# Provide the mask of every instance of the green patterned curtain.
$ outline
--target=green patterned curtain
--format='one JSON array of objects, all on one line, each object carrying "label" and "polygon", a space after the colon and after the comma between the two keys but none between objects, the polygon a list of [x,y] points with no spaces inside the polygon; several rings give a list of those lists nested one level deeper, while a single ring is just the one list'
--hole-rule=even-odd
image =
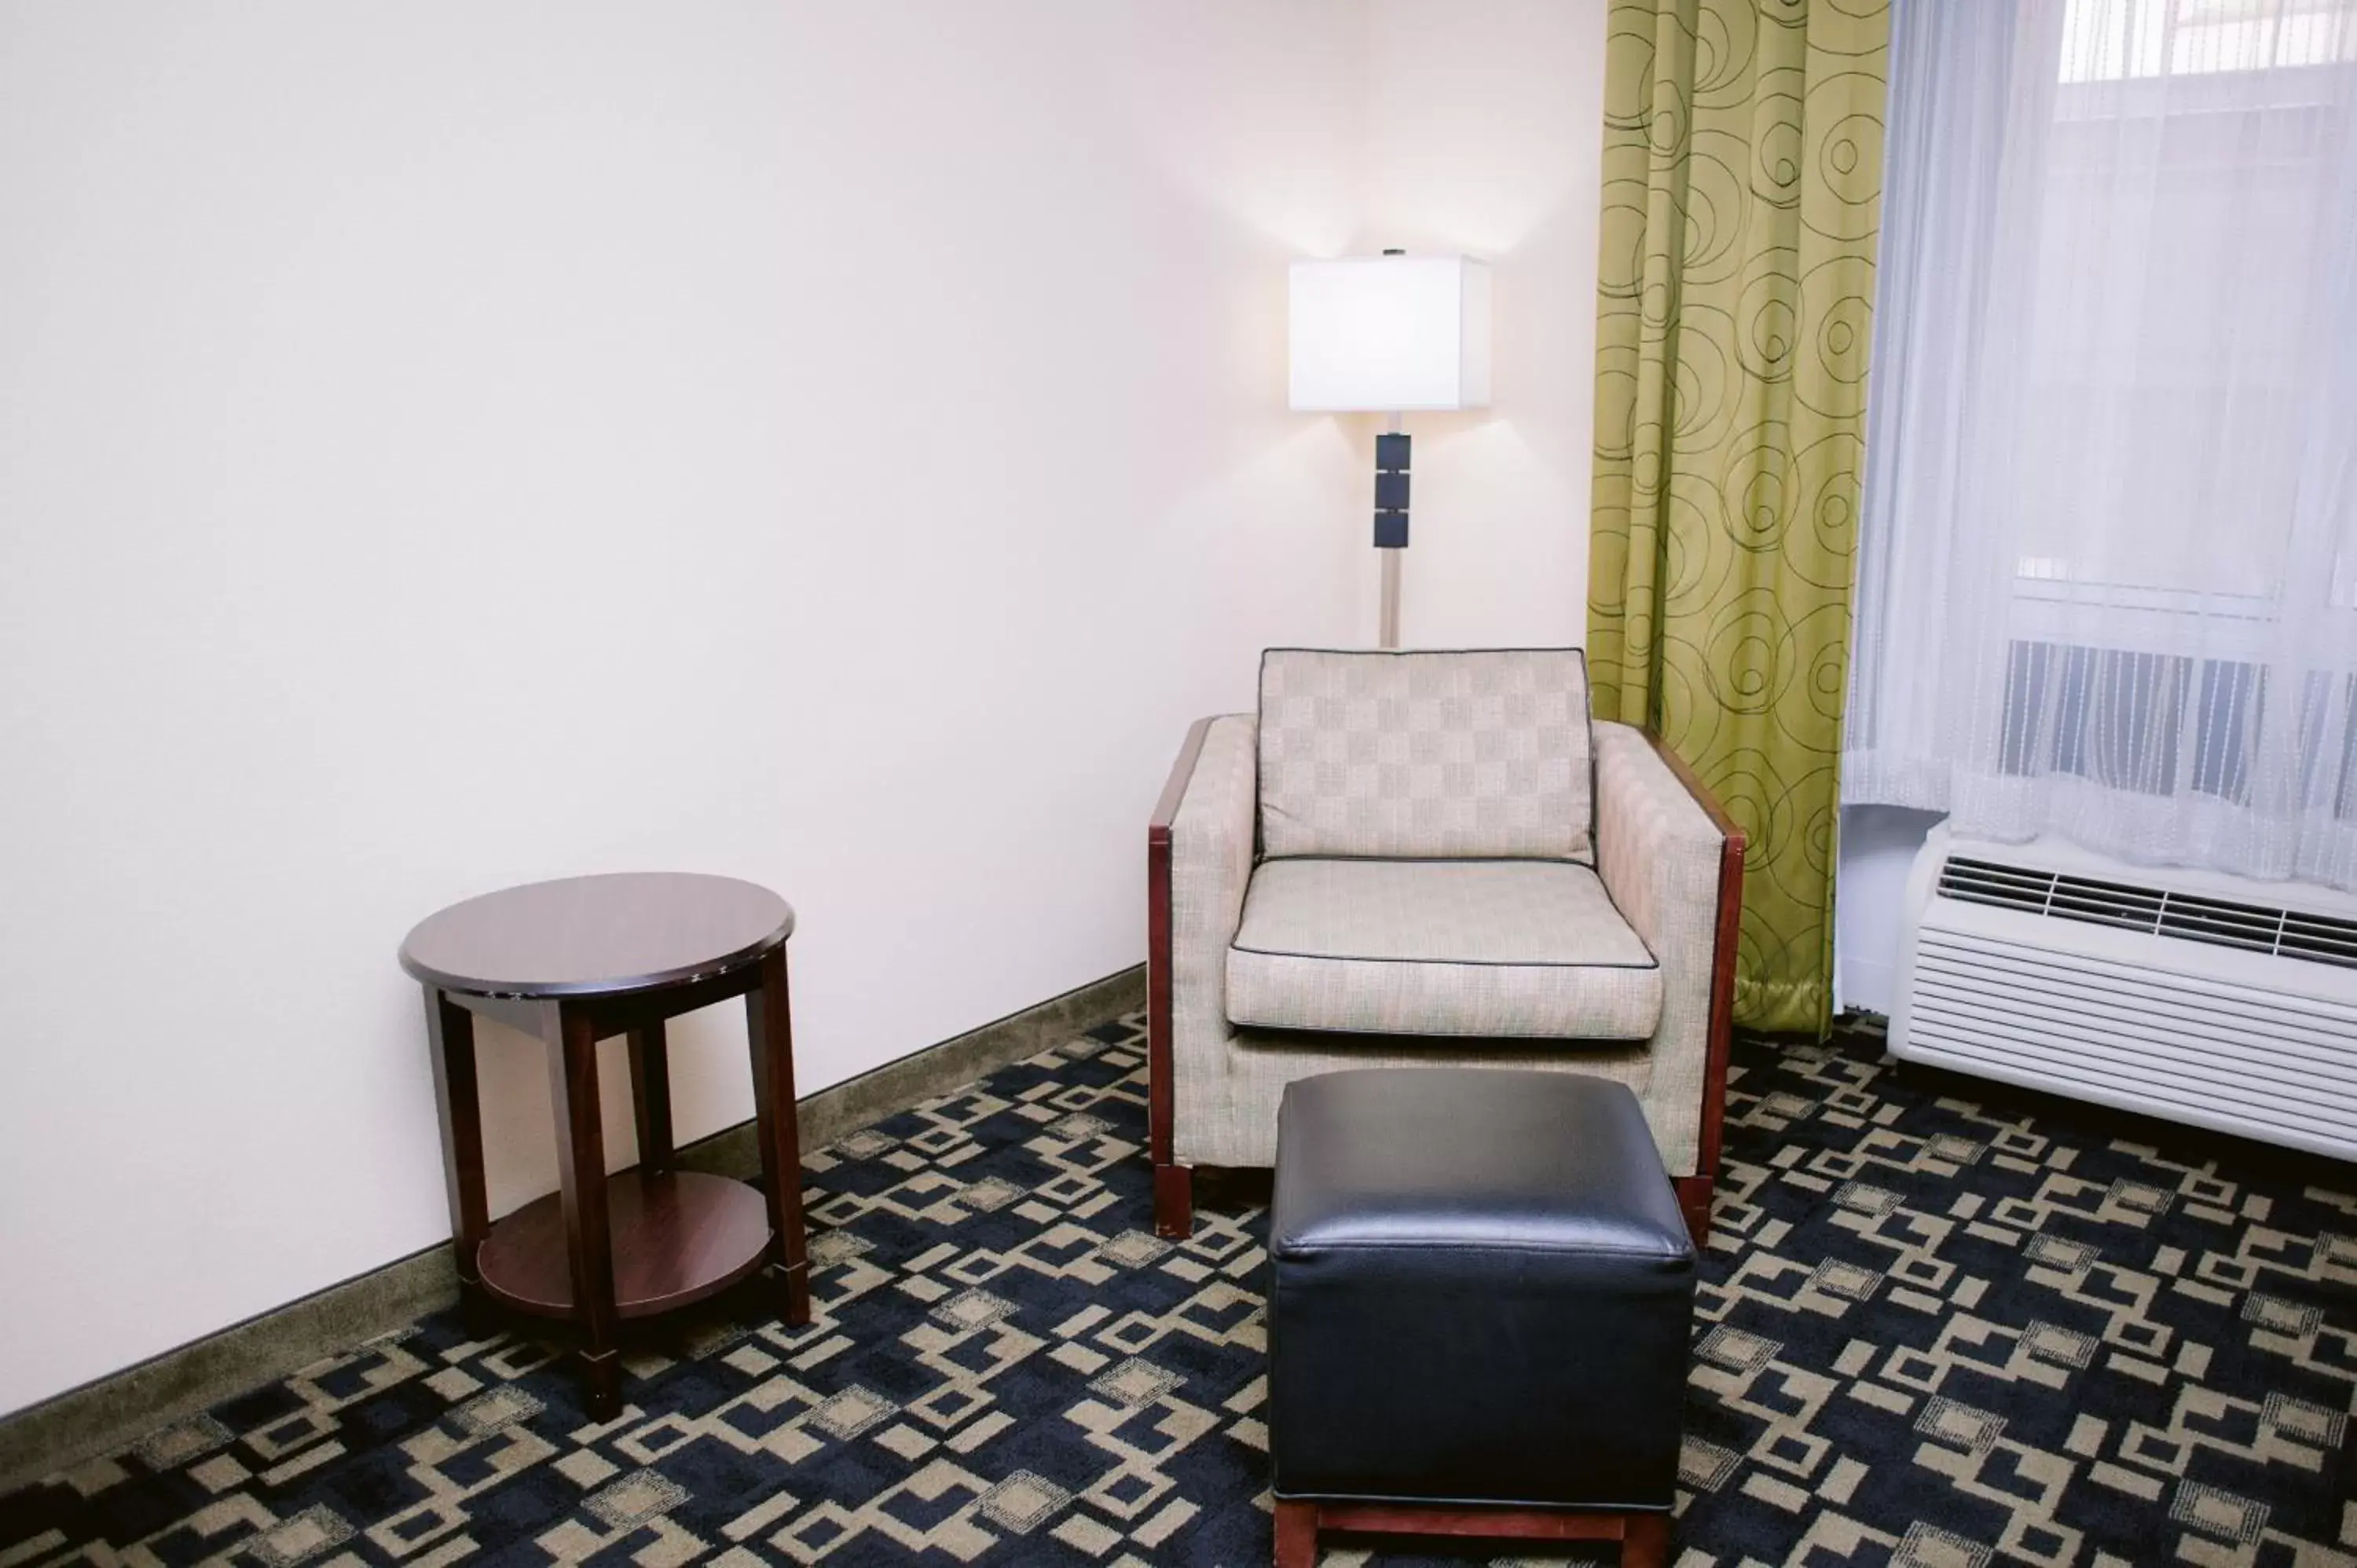
[{"label": "green patterned curtain", "polygon": [[1830,1016],[1833,883],[1839,757],[1881,173],[1888,0],[1612,0],[1609,23],[1589,636],[1597,714],[1655,726],[1715,789],[1750,835],[1737,1005],[1739,1022],[1767,1030],[1822,1030]]}]

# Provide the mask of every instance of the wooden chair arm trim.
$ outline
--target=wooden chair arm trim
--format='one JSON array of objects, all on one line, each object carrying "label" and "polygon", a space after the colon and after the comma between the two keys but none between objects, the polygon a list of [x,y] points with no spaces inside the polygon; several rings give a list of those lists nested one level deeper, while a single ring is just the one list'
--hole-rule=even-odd
[{"label": "wooden chair arm trim", "polygon": [[1151,1157],[1158,1166],[1170,1163],[1175,1124],[1172,1081],[1173,1006],[1172,974],[1171,827],[1190,781],[1213,718],[1198,719],[1188,732],[1147,826],[1148,956],[1149,1145]]},{"label": "wooden chair arm trim", "polygon": [[1690,764],[1662,736],[1651,729],[1641,731],[1648,743],[1675,776],[1682,785],[1724,835],[1733,841],[1739,850],[1747,842],[1744,831],[1725,809],[1713,790],[1702,781]]},{"label": "wooden chair arm trim", "polygon": [[1195,721],[1187,734],[1148,822],[1149,843],[1168,844],[1171,825],[1200,759],[1200,752],[1215,716],[1208,716]]}]

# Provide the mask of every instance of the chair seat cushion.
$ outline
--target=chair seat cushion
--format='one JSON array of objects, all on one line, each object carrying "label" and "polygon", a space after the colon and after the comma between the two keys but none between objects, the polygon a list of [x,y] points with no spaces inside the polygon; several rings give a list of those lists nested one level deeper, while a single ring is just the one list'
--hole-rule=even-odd
[{"label": "chair seat cushion", "polygon": [[1239,929],[1226,959],[1227,1016],[1238,1026],[1372,1034],[1628,1040],[1649,1038],[1660,1020],[1663,984],[1655,961],[1587,866],[1556,862],[1301,858],[1265,861],[1251,875]]}]

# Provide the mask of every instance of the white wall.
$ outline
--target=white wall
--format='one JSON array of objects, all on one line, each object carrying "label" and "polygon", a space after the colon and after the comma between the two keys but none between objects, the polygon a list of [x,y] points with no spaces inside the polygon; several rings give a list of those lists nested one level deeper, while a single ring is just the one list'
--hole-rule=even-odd
[{"label": "white wall", "polygon": [[[1368,59],[1368,220],[1359,249],[1459,251],[1491,261],[1497,328],[1492,408],[1483,413],[1411,416],[1407,427],[1415,439],[1411,545],[1405,564],[1402,636],[1407,646],[1585,645],[1606,0],[1371,0]],[[1370,441],[1374,423],[1361,420],[1360,440]]]},{"label": "white wall", "polygon": [[[1385,230],[1501,258],[1499,411],[1428,443],[1411,626],[1442,641],[1577,636],[1592,304],[1594,90],[1573,47],[1598,7],[1481,7],[1463,51],[1428,48],[1456,5],[1259,5],[614,3],[56,0],[0,7],[0,1411],[16,1407],[431,1243],[447,1233],[418,996],[393,961],[404,929],[447,901],[531,877],[658,865],[748,875],[794,901],[798,1069],[809,1090],[1140,961],[1143,818],[1189,717],[1245,703],[1260,645],[1362,638],[1372,606],[1358,433],[1283,408],[1285,261],[1345,250],[1363,225],[1372,124]],[[540,1067],[526,1041],[486,1030],[498,1208],[554,1184]],[[680,1133],[695,1136],[750,1113],[734,1017],[681,1029]],[[626,1119],[608,1112],[614,1163],[631,1158]]]}]

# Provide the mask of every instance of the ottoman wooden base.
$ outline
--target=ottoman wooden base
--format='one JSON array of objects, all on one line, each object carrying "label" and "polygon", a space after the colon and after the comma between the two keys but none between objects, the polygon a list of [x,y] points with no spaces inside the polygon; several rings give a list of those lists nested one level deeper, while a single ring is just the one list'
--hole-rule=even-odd
[{"label": "ottoman wooden base", "polygon": [[1670,1536],[1670,1516],[1662,1512],[1619,1513],[1462,1507],[1404,1506],[1276,1499],[1275,1568],[1315,1568],[1318,1533],[1323,1530],[1383,1534],[1502,1537],[1549,1541],[1587,1540],[1620,1541],[1621,1568],[1664,1568]]}]

